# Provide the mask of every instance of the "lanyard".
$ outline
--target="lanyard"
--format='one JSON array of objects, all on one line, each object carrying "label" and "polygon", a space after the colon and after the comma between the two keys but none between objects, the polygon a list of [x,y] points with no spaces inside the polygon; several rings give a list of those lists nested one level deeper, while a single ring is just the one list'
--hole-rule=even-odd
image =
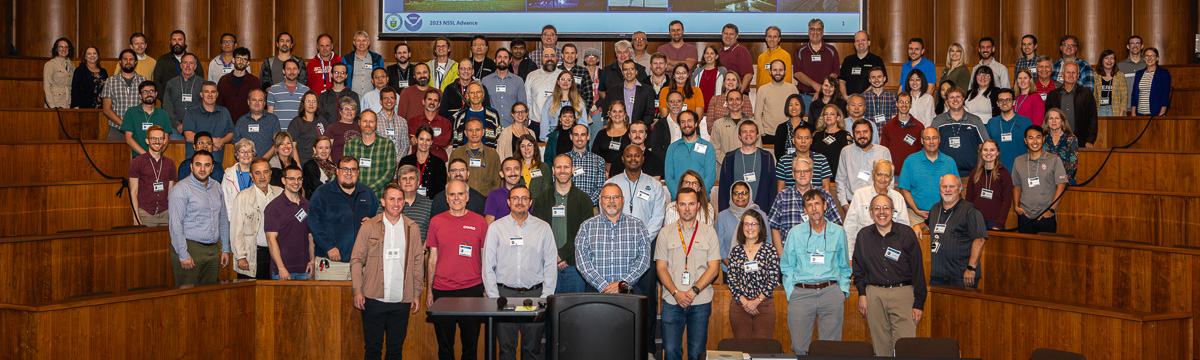
[{"label": "lanyard", "polygon": [[323,81],[324,85],[328,87],[329,85],[330,72],[332,71],[331,65],[332,63],[332,59],[335,55],[331,52],[329,62],[324,61],[326,60],[321,59],[319,55],[317,57],[320,67],[321,65],[321,70],[323,77]]},{"label": "lanyard", "polygon": [[417,166],[419,171],[418,174],[418,183],[420,184],[424,184],[423,181],[423,177],[426,169],[429,163],[429,160],[427,156],[427,159],[425,163],[417,162]]},{"label": "lanyard", "polygon": [[[640,181],[640,177],[635,181],[632,182],[631,183],[627,173],[626,178],[628,184],[630,184],[630,193],[636,194],[637,190],[637,186]],[[633,205],[636,195],[630,197],[629,204],[630,210],[631,215],[633,211]]]},{"label": "lanyard", "polygon": [[[697,219],[693,221],[695,221],[695,226],[690,242],[684,244],[685,257],[684,261],[685,265],[685,272],[688,268],[688,257],[692,248],[696,234],[698,233],[699,220]],[[680,237],[681,243],[684,243],[683,239],[684,237],[682,230],[682,223],[677,221],[677,225]]]},{"label": "lanyard", "polygon": [[[162,167],[162,165],[166,162],[161,158],[160,157],[159,161],[154,170],[155,179],[155,183],[161,182],[160,181],[160,175]],[[152,156],[149,160],[153,166],[154,165],[154,161]]]}]

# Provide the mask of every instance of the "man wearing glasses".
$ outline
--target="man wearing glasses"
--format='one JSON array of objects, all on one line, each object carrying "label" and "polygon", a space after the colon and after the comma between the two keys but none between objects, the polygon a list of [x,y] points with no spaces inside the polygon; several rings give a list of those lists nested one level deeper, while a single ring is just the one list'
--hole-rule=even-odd
[{"label": "man wearing glasses", "polygon": [[216,80],[210,80],[217,82],[218,94],[217,105],[225,107],[230,113],[232,119],[239,119],[250,111],[248,103],[250,92],[255,89],[261,89],[261,82],[259,78],[250,73],[249,69],[251,52],[242,46],[232,51],[232,58],[233,66],[232,71],[220,77]]},{"label": "man wearing glasses", "polygon": [[[531,196],[530,190],[522,185],[518,185],[510,190],[506,190],[508,214],[492,222],[488,227],[484,244],[482,278],[486,296],[493,299],[502,296],[509,298],[544,298],[555,293],[558,276],[558,250],[553,231],[547,221],[530,216]],[[520,336],[522,359],[540,359],[545,346],[540,344],[545,324],[540,322],[514,323],[499,323],[497,335],[501,359],[515,359],[517,344]]]},{"label": "man wearing glasses", "polygon": [[792,172],[796,185],[785,189],[779,193],[769,212],[769,222],[772,234],[772,242],[776,249],[784,249],[783,243],[788,237],[788,233],[796,226],[807,222],[812,219],[805,210],[804,194],[812,190],[819,190],[825,202],[823,214],[826,221],[840,225],[842,222],[842,218],[837,209],[836,198],[823,188],[812,184],[813,166],[812,161],[807,158],[798,158],[793,161]]},{"label": "man wearing glasses", "polygon": [[939,184],[942,200],[934,205],[930,210],[931,215],[925,224],[931,229],[931,262],[930,285],[949,285],[971,287],[976,287],[983,274],[979,270],[983,247],[988,237],[987,228],[982,213],[972,204],[961,197],[962,183],[960,178],[952,174],[941,177]]},{"label": "man wearing glasses", "polygon": [[238,46],[237,36],[230,33],[225,33],[221,35],[219,44],[222,53],[210,61],[208,69],[207,80],[216,82],[223,76],[232,72],[236,65],[234,62],[236,55],[232,53]]},{"label": "man wearing glasses", "polygon": [[[211,152],[213,145],[212,135],[206,131],[199,131],[194,136],[194,147],[196,151],[202,150]],[[191,175],[191,164],[193,159],[190,157],[180,163],[178,170],[177,179],[185,179]],[[210,177],[218,179],[223,179],[224,172],[224,168],[221,164],[220,160],[214,158],[212,162],[213,166]]]},{"label": "man wearing glasses", "polygon": [[336,122],[340,119],[339,112],[340,105],[339,103],[341,99],[347,97],[353,100],[356,105],[356,110],[360,100],[360,96],[348,87],[346,86],[346,82],[348,74],[348,68],[345,63],[335,62],[331,67],[331,77],[332,85],[319,93],[318,98],[322,115],[328,124]]},{"label": "man wearing glasses", "polygon": [[821,87],[821,81],[832,74],[838,74],[840,70],[840,56],[834,45],[822,42],[825,25],[821,19],[811,19],[808,24],[809,43],[798,50],[796,68],[793,77],[798,81],[797,89],[802,96],[804,108],[807,109],[812,100],[813,96]]},{"label": "man wearing glasses", "polygon": [[852,259],[852,273],[858,293],[857,310],[867,321],[876,356],[891,356],[894,352],[894,344],[897,339],[916,336],[916,328],[922,318],[927,291],[924,274],[922,249],[915,234],[909,226],[892,222],[894,204],[888,195],[878,195],[871,199],[870,211],[874,225],[860,230]]},{"label": "man wearing glasses", "polygon": [[174,125],[181,124],[185,115],[193,109],[200,107],[202,86],[205,81],[197,72],[198,59],[193,53],[184,53],[180,59],[179,65],[182,70],[178,76],[164,82],[158,82],[162,87],[161,96],[162,106]]},{"label": "man wearing glasses", "polygon": [[121,130],[124,134],[125,143],[131,148],[132,156],[136,157],[149,151],[147,137],[149,129],[154,126],[159,126],[166,134],[170,134],[173,130],[166,112],[154,106],[157,96],[156,85],[153,81],[143,80],[138,86],[138,94],[141,106],[130,106],[123,112]]},{"label": "man wearing glasses", "polygon": [[177,180],[173,160],[162,155],[167,145],[167,132],[159,125],[151,125],[145,132],[144,141],[148,143],[147,151],[131,160],[129,171],[129,178],[130,194],[140,224],[150,227],[168,226],[168,203],[167,198],[170,190]]},{"label": "man wearing glasses", "polygon": [[[475,190],[468,187],[464,204],[466,210],[477,214],[482,218],[484,216],[486,203],[483,195]],[[461,181],[466,183],[470,177],[467,160],[463,159],[452,159],[447,166],[449,177],[449,181]],[[442,191],[435,195],[430,212],[430,218],[450,210],[446,197],[446,192]]]},{"label": "man wearing glasses", "polygon": [[1080,86],[1093,89],[1093,69],[1088,62],[1078,57],[1077,53],[1079,46],[1077,37],[1070,35],[1066,35],[1060,41],[1060,48],[1061,58],[1054,63],[1051,77],[1057,82],[1061,84],[1065,78],[1063,65],[1068,62],[1078,64],[1078,78],[1074,81]]},{"label": "man wearing glasses", "polygon": [[308,224],[313,237],[315,261],[315,280],[344,281],[351,280],[349,262],[355,238],[363,221],[375,216],[380,206],[379,199],[371,188],[364,184],[358,182],[359,172],[359,160],[348,156],[341,158],[338,162],[336,181],[322,185],[315,190],[310,202]]}]

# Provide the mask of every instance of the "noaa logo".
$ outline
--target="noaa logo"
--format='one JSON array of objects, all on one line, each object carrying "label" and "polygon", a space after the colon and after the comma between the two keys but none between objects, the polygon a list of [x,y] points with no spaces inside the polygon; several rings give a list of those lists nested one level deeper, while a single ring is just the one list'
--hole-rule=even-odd
[{"label": "noaa logo", "polygon": [[410,14],[407,15],[403,24],[406,29],[410,31],[417,31],[421,28],[423,24],[422,20],[418,14]]},{"label": "noaa logo", "polygon": [[399,30],[401,23],[401,19],[399,15],[395,14],[388,14],[385,18],[384,22],[385,26],[388,31],[395,31]]}]

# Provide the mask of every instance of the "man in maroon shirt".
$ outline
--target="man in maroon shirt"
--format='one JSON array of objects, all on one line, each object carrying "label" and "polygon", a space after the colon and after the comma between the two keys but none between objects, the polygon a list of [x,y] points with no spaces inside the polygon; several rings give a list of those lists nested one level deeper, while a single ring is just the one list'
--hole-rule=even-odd
[{"label": "man in maroon shirt", "polygon": [[683,41],[684,29],[682,22],[679,20],[672,20],[669,25],[669,30],[671,41],[658,47],[656,51],[667,55],[667,66],[672,69],[678,63],[686,63],[689,70],[694,69],[696,65],[698,56],[697,48],[693,45]]},{"label": "man in maroon shirt", "polygon": [[798,82],[797,89],[802,95],[805,110],[809,107],[813,96],[821,87],[821,81],[831,74],[838,74],[840,70],[840,57],[835,47],[831,44],[823,43],[824,23],[819,19],[811,19],[808,26],[809,43],[798,49],[794,63],[797,71],[793,75]]},{"label": "man in maroon shirt", "polygon": [[741,91],[745,92],[748,88],[754,75],[754,63],[749,51],[738,43],[737,38],[739,34],[739,30],[736,25],[729,23],[722,28],[722,47],[718,54],[724,67],[729,71],[737,73],[741,79]]},{"label": "man in maroon shirt", "polygon": [[[418,115],[407,117],[408,126],[410,130],[417,129],[422,125],[428,125],[432,127],[434,133],[433,144],[429,152],[445,161],[448,161],[447,149],[448,149],[453,131],[452,123],[446,118],[438,114],[441,100],[441,93],[436,89],[431,88],[423,94],[423,109]],[[416,90],[416,87],[410,87],[403,92],[408,93]]]},{"label": "man in maroon shirt", "polygon": [[129,171],[129,184],[134,207],[137,211],[137,217],[141,224],[149,227],[168,226],[168,194],[177,179],[175,165],[173,161],[162,154],[167,144],[167,135],[162,127],[153,124],[146,131],[146,141],[148,145],[148,151],[131,160]]},{"label": "man in maroon shirt", "polygon": [[247,71],[250,62],[251,52],[242,46],[232,51],[234,69],[230,73],[222,76],[217,82],[218,95],[216,104],[225,107],[230,113],[231,119],[235,121],[250,111],[248,103],[249,93],[255,89],[261,89],[260,79]]},{"label": "man in maroon shirt", "polygon": [[[441,92],[437,87],[430,84],[430,69],[428,64],[424,63],[417,63],[412,67],[414,83],[400,92],[397,99],[396,114],[408,119],[410,119],[421,114],[424,108],[424,100],[428,91],[432,89],[438,93],[440,98]],[[410,127],[410,131],[415,129],[415,127]]]}]

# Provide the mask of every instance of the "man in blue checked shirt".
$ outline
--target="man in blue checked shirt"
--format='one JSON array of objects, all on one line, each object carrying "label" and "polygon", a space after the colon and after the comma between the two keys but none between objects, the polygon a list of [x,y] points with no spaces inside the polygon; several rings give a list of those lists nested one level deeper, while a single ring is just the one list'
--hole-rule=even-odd
[{"label": "man in blue checked shirt", "polygon": [[780,261],[782,284],[788,297],[788,324],[794,354],[807,356],[812,337],[814,320],[818,322],[819,340],[841,341],[843,321],[843,304],[848,295],[852,270],[849,265],[846,233],[842,227],[828,221],[822,216],[827,208],[828,195],[819,188],[803,193],[804,210],[812,221],[795,226],[789,233]]},{"label": "man in blue checked shirt", "polygon": [[793,161],[793,175],[797,185],[785,189],[778,195],[769,212],[769,223],[772,233],[772,241],[776,249],[784,249],[782,242],[788,238],[789,233],[794,227],[810,220],[809,216],[805,211],[803,197],[804,193],[813,190],[819,190],[826,200],[824,215],[825,220],[840,225],[842,221],[835,198],[822,187],[812,185],[811,180],[813,173],[811,160],[804,158],[800,158]]}]

